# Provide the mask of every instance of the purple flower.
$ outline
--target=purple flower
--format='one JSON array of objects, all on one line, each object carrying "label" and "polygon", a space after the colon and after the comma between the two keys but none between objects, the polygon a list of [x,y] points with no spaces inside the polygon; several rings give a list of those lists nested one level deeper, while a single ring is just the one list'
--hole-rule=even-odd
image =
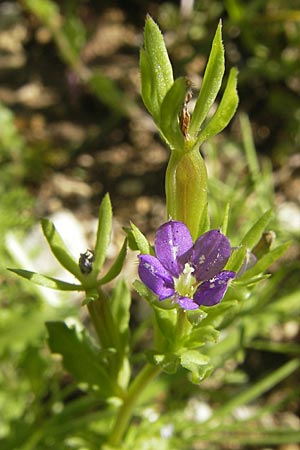
[{"label": "purple flower", "polygon": [[156,234],[154,247],[156,253],[156,257],[146,254],[139,255],[139,275],[144,284],[159,296],[159,300],[170,298],[184,309],[196,309],[201,305],[212,306],[220,302],[224,296],[228,286],[228,282],[236,276],[236,272],[228,271],[222,271],[231,253],[230,242],[219,230],[211,230],[200,236],[194,244],[189,231],[184,223],[172,220],[159,227]]}]

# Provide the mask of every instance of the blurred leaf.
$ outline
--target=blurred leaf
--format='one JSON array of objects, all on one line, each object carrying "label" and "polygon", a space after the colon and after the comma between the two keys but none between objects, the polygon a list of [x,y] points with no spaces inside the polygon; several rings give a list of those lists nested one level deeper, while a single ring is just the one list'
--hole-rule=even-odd
[{"label": "blurred leaf", "polygon": [[189,131],[190,136],[195,140],[203,122],[215,100],[220,88],[225,68],[224,48],[222,42],[222,25],[220,21],[212,44],[212,47],[206,68],[200,92],[195,105],[190,124]]},{"label": "blurred leaf", "polygon": [[123,349],[127,349],[129,344],[129,324],[130,316],[131,294],[127,283],[124,279],[120,279],[112,291],[110,301],[110,305],[111,311],[114,321],[118,328],[120,335],[120,343]]},{"label": "blurred leaf", "polygon": [[254,277],[262,273],[268,269],[270,265],[274,262],[282,255],[283,255],[290,245],[290,241],[286,243],[281,245],[272,250],[261,258],[253,267],[249,269],[242,275],[240,279],[241,281],[245,281]]},{"label": "blurred leaf", "polygon": [[178,116],[182,108],[186,94],[186,82],[185,78],[181,77],[181,78],[176,79],[172,86],[165,96],[161,106],[160,111],[159,127],[163,133],[171,147],[172,148],[177,151],[180,151],[184,146],[184,137],[179,125]]},{"label": "blurred leaf", "polygon": [[254,142],[253,135],[249,118],[243,112],[240,116],[240,121],[241,129],[243,140],[248,166],[252,181],[255,185],[259,181],[258,176],[259,178],[260,171],[259,164]]},{"label": "blurred leaf", "polygon": [[226,235],[227,233],[229,218],[230,207],[230,203],[228,202],[225,207],[224,215],[222,224],[220,228],[221,228],[222,233]]},{"label": "blurred leaf", "polygon": [[241,245],[245,245],[248,249],[251,249],[257,244],[261,237],[263,232],[267,226],[271,218],[273,213],[273,209],[270,209],[261,216],[258,220],[251,228],[244,237],[241,242]]},{"label": "blurred leaf", "polygon": [[104,361],[101,361],[100,351],[94,347],[84,331],[79,332],[74,327],[70,328],[63,322],[58,321],[56,322],[46,322],[46,326],[49,334],[49,344],[51,351],[62,355],[64,367],[75,377],[78,382],[86,382],[90,387],[97,386],[99,394],[105,398],[111,396],[114,392],[115,387],[114,382],[106,371]]},{"label": "blurred leaf", "polygon": [[61,237],[57,231],[54,225],[49,219],[43,218],[41,221],[42,228],[45,236],[52,252],[61,265],[74,275],[76,278],[81,279],[81,273],[77,262],[72,258],[63,241]]},{"label": "blurred leaf", "polygon": [[101,270],[106,259],[107,249],[111,239],[112,225],[112,208],[109,195],[107,193],[102,200],[99,209],[97,234],[95,248],[95,258],[93,266],[96,277]]},{"label": "blurred leaf", "polygon": [[227,416],[232,413],[238,406],[245,405],[253,401],[272,388],[281,381],[283,380],[299,368],[300,362],[297,358],[289,361],[285,364],[274,371],[274,370],[268,375],[262,376],[260,380],[251,386],[247,386],[242,392],[236,395],[227,402],[221,406],[217,409],[209,420],[211,422]]},{"label": "blurred leaf", "polygon": [[118,256],[106,274],[102,278],[98,280],[97,284],[101,285],[105,284],[111,281],[119,275],[123,267],[124,262],[126,257],[127,249],[127,239],[126,237],[122,246]]},{"label": "blurred leaf", "polygon": [[52,1],[48,0],[24,0],[24,5],[28,8],[44,22],[49,25],[56,26],[60,24],[60,14],[58,5]]},{"label": "blurred leaf", "polygon": [[200,133],[195,144],[199,146],[206,140],[211,137],[221,132],[228,124],[232,118],[235,112],[238,105],[237,84],[237,69],[232,68],[230,72],[226,87],[222,98],[217,110],[213,116],[208,123]]},{"label": "blurred leaf", "polygon": [[52,277],[42,275],[35,272],[30,271],[21,269],[8,268],[11,272],[15,273],[23,278],[27,279],[32,282],[38,285],[48,288],[64,291],[81,291],[85,289],[82,285],[69,283]]},{"label": "blurred leaf", "polygon": [[104,104],[108,106],[114,110],[114,114],[120,116],[126,115],[128,110],[129,105],[129,101],[121,91],[115,82],[109,78],[108,78],[98,69],[92,72],[88,79],[88,83],[89,87],[97,96]]}]

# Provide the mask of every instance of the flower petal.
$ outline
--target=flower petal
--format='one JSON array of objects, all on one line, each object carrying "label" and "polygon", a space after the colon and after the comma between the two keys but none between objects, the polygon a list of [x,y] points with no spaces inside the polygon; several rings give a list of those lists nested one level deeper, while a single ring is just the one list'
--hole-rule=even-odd
[{"label": "flower petal", "polygon": [[193,247],[193,243],[192,238],[188,229],[184,223],[177,221],[172,221],[172,220],[160,226],[157,231],[154,245],[157,257],[163,265],[173,276],[178,277],[184,268],[185,260],[181,262],[180,257]]},{"label": "flower petal", "polygon": [[192,300],[191,298],[187,297],[182,297],[180,296],[177,301],[177,302],[182,308],[187,310],[191,310],[199,308],[199,305]]},{"label": "flower petal", "polygon": [[200,285],[194,295],[194,301],[199,305],[212,306],[220,302],[224,296],[228,286],[228,282],[236,276],[236,273],[231,271],[223,271],[211,279],[207,281]]},{"label": "flower petal", "polygon": [[205,281],[211,279],[223,269],[231,253],[230,243],[226,236],[222,234],[219,230],[211,230],[199,237],[194,245],[191,257],[191,263],[195,269],[194,275],[198,281]]},{"label": "flower petal", "polygon": [[174,288],[174,284],[172,276],[168,272],[159,261],[158,259],[151,255],[140,255],[138,260],[140,260],[138,272],[140,278],[147,287],[151,289],[154,293],[158,295],[160,300],[170,297],[175,294]]}]

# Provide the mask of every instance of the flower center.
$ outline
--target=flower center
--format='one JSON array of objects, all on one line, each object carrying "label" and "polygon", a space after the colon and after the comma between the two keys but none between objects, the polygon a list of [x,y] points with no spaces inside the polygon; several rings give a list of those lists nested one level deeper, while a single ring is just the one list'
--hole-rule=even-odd
[{"label": "flower center", "polygon": [[174,278],[174,284],[176,292],[181,296],[186,297],[193,298],[193,296],[199,283],[198,283],[196,279],[192,274],[193,273],[195,269],[188,263],[186,263],[182,272],[179,276],[178,278]]}]

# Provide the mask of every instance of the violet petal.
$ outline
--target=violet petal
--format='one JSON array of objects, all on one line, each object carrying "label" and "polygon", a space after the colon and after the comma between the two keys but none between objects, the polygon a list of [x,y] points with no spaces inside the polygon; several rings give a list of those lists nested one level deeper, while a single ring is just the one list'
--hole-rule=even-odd
[{"label": "violet petal", "polygon": [[191,257],[191,262],[195,269],[194,275],[198,281],[205,281],[211,279],[223,269],[231,253],[230,243],[226,236],[222,234],[219,230],[211,230],[200,236],[194,245]]},{"label": "violet petal", "polygon": [[231,271],[223,271],[211,279],[201,284],[196,291],[194,295],[194,300],[198,305],[211,306],[215,305],[221,301],[225,294],[227,289],[229,280],[235,278],[236,273]]},{"label": "violet petal", "polygon": [[177,301],[177,302],[182,308],[187,310],[191,310],[199,308],[199,305],[192,300],[192,299],[188,297],[184,297],[180,296]]},{"label": "violet petal", "polygon": [[184,267],[185,261],[180,261],[180,256],[188,252],[192,248],[193,244],[192,238],[188,229],[184,223],[172,220],[159,227],[157,231],[154,246],[157,257],[163,265],[173,276],[178,277]]},{"label": "violet petal", "polygon": [[140,261],[138,271],[140,278],[147,287],[151,289],[154,293],[158,295],[160,300],[162,300],[171,296],[175,294],[174,288],[174,284],[173,279],[167,270],[163,266],[158,259],[151,255],[140,255],[139,258]]}]

